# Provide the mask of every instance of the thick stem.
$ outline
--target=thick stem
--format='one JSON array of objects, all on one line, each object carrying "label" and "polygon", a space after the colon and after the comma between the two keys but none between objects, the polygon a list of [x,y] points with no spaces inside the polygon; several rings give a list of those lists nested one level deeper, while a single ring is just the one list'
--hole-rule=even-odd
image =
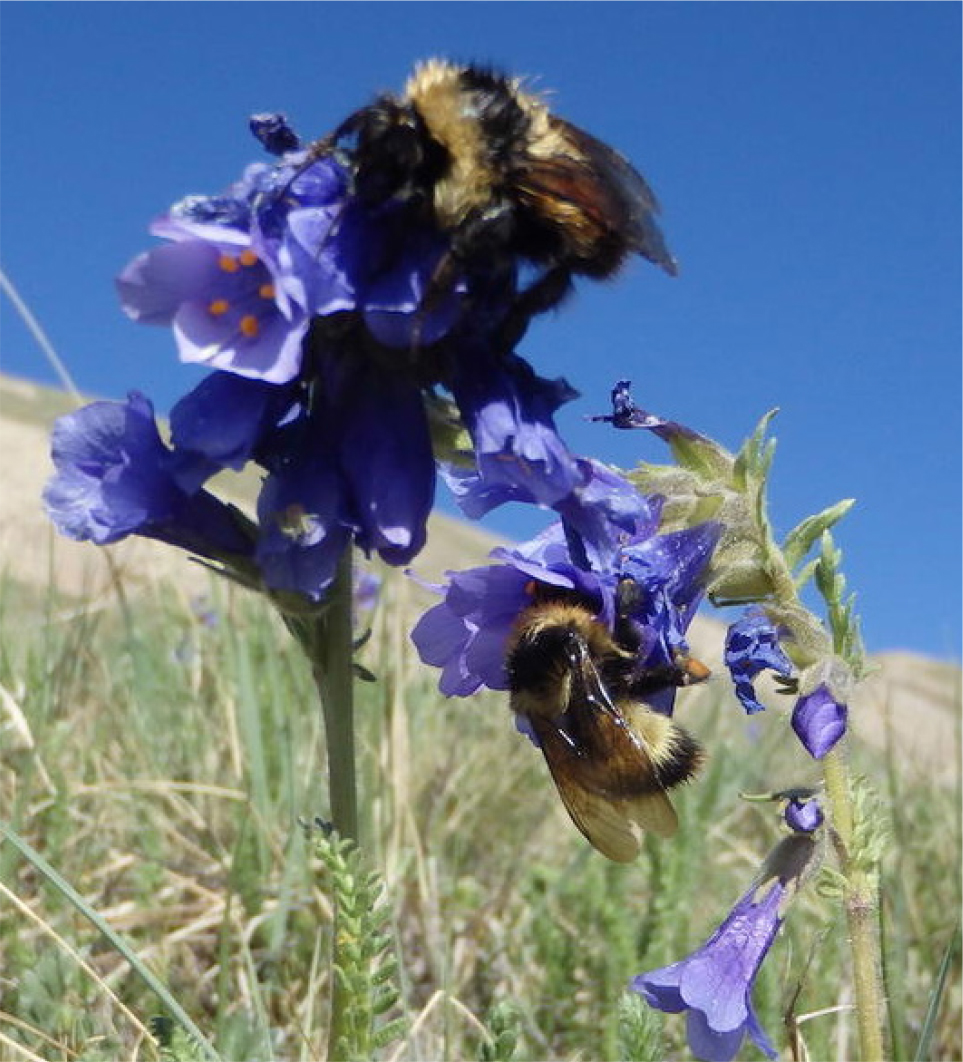
[{"label": "thick stem", "polygon": [[352,607],[352,561],[350,546],[340,559],[336,576],[311,657],[313,676],[320,695],[326,740],[331,823],[341,837],[359,841],[357,785],[355,764],[353,638]]},{"label": "thick stem", "polygon": [[847,883],[844,901],[853,963],[855,1005],[861,1062],[881,1062],[885,1058],[883,1029],[884,1013],[878,926],[878,892],[874,874],[853,857],[854,827],[854,813],[848,768],[843,749],[839,745],[823,759],[827,797],[842,871]]},{"label": "thick stem", "polygon": [[[310,661],[314,681],[320,697],[327,750],[328,790],[331,823],[338,836],[358,842],[359,835],[353,703],[354,665],[352,558],[350,545],[343,553],[322,615],[307,617],[285,614],[285,621]],[[327,1058],[334,1060],[344,1039],[350,1012],[350,991],[338,969],[336,961],[332,960]],[[342,914],[335,905],[333,956],[337,956]]]}]

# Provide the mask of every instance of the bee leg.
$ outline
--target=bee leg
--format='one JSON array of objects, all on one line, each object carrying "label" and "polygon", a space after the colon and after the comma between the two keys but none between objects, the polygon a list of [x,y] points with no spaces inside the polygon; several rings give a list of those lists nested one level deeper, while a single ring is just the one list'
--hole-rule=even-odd
[{"label": "bee leg", "polygon": [[573,290],[571,271],[567,267],[558,265],[549,269],[537,280],[521,293],[516,301],[517,310],[530,318],[544,313],[560,304]]},{"label": "bee leg", "polygon": [[511,351],[515,348],[527,331],[532,318],[546,312],[564,300],[571,290],[571,274],[565,267],[557,267],[550,270],[526,289],[517,295],[512,306],[498,330],[499,348],[505,351]]},{"label": "bee leg", "polygon": [[413,360],[417,360],[421,347],[422,333],[426,316],[438,307],[444,297],[452,291],[458,278],[459,262],[454,252],[449,250],[441,258],[435,268],[426,286],[413,321],[410,351]]}]

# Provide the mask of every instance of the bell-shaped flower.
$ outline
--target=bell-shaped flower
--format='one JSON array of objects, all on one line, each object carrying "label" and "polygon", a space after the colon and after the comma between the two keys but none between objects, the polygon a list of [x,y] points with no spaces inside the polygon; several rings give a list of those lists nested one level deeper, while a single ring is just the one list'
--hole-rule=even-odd
[{"label": "bell-shaped flower", "polygon": [[667,1013],[686,1013],[688,1045],[695,1057],[706,1062],[728,1062],[738,1054],[746,1035],[772,1060],[779,1055],[757,1019],[751,1000],[755,980],[783,922],[786,909],[802,879],[810,874],[817,855],[816,843],[806,834],[787,837],[768,857],[759,876],[708,940],[689,956],[670,965],[636,976],[629,985],[654,1008]]},{"label": "bell-shaped flower", "polygon": [[56,472],[44,489],[44,502],[50,518],[61,533],[75,540],[86,540],[105,545],[135,534],[165,541],[210,559],[249,558],[253,551],[253,536],[238,512],[205,491],[187,492],[176,479],[173,455],[158,434],[151,402],[141,394],[132,391],[126,402],[98,401],[57,419],[52,436],[52,455]]}]

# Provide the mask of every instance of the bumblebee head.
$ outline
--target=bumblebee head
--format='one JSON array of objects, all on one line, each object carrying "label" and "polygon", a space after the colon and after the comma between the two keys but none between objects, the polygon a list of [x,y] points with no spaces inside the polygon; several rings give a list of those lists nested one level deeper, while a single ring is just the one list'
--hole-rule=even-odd
[{"label": "bumblebee head", "polygon": [[353,116],[342,126],[338,136],[339,147],[346,152],[351,164],[353,195],[366,204],[377,205],[392,199],[407,201],[430,198],[432,189],[449,165],[448,152],[430,133],[423,119],[412,105],[386,96]]}]

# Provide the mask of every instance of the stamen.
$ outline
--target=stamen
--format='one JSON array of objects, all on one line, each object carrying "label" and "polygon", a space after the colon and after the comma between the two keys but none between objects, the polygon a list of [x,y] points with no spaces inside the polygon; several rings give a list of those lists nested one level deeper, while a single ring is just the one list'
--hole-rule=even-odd
[{"label": "stamen", "polygon": [[297,541],[307,538],[318,527],[318,520],[316,516],[310,513],[299,503],[295,502],[275,514],[276,525],[284,536]]},{"label": "stamen", "polygon": [[260,262],[258,257],[251,249],[245,249],[239,256],[239,260],[242,265],[246,267],[250,267]]},{"label": "stamen", "polygon": [[267,283],[260,286],[258,290],[259,296],[267,300],[273,300],[275,297],[275,289],[274,285],[270,283]]},{"label": "stamen", "polygon": [[208,308],[208,312],[215,317],[220,316],[228,312],[230,305],[228,301],[224,299],[216,299],[209,303]]},{"label": "stamen", "polygon": [[253,338],[258,335],[260,328],[258,319],[252,315],[245,315],[241,320],[239,326],[241,333],[247,338]]},{"label": "stamen", "polygon": [[219,268],[223,271],[229,273],[234,273],[238,271],[239,267],[238,260],[233,256],[225,253],[220,255],[218,262]]}]

